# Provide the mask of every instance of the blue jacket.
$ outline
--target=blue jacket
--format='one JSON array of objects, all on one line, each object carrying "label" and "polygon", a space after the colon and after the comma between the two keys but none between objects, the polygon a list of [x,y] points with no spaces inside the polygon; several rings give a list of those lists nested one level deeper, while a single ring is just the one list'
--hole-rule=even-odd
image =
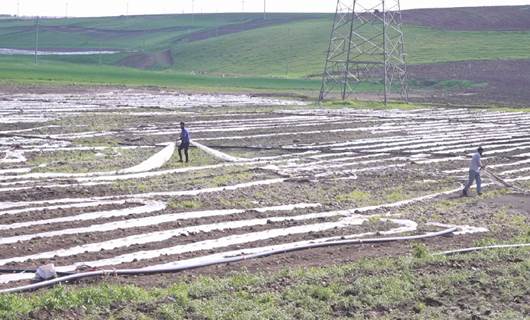
[{"label": "blue jacket", "polygon": [[181,131],[181,139],[182,143],[190,143],[190,136],[189,132],[187,128],[183,128]]}]

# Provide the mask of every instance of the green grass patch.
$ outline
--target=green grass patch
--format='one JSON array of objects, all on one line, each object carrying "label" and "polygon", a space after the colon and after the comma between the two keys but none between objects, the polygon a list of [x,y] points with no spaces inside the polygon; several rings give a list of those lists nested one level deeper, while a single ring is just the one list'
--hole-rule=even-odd
[{"label": "green grass patch", "polygon": [[238,183],[247,182],[251,180],[254,176],[253,172],[247,171],[240,171],[238,172],[233,172],[225,174],[220,175],[216,175],[212,177],[208,180],[208,185],[212,187],[218,187],[230,185]]},{"label": "green grass patch", "polygon": [[[188,150],[189,158],[190,162],[186,163],[180,162],[178,151],[179,150],[175,150],[175,152],[168,162],[161,169],[170,169],[190,167],[213,165],[220,163],[220,161],[208,154],[201,150],[193,147]],[[183,150],[182,153],[183,160],[185,160],[185,156]]]},{"label": "green grass patch", "polygon": [[[159,175],[146,178],[122,180],[114,181],[111,185],[110,193],[125,193],[130,194],[152,192],[166,192],[169,190],[180,190],[201,189],[235,184],[244,182],[248,182],[253,175],[249,173],[245,167],[232,167],[184,172],[177,171],[179,168],[193,167],[198,166],[193,161],[189,163],[183,163],[177,162],[177,166],[172,169],[177,169],[176,173],[170,173],[163,175]],[[196,203],[192,197],[191,201],[180,204],[177,202],[173,203],[174,208],[183,208],[192,209],[198,206],[202,207],[202,203]]]},{"label": "green grass patch", "polygon": [[30,165],[35,167],[31,172],[52,172],[75,173],[83,173],[101,171],[110,171],[123,169],[137,165],[147,159],[159,150],[152,148],[146,149],[142,148],[134,149],[118,149],[113,147],[104,150],[70,151],[42,152],[28,160]]},{"label": "green grass patch", "polygon": [[357,205],[366,205],[374,203],[374,198],[373,200],[370,194],[370,193],[360,190],[353,190],[352,192],[337,195],[335,198],[338,202],[353,202]]},{"label": "green grass patch", "polygon": [[[100,284],[77,288],[60,286],[50,290],[26,294],[0,295],[0,319],[25,319],[44,310],[54,319],[74,312],[79,319],[121,319],[125,318],[136,319],[362,319],[367,318],[390,319],[399,318],[416,319],[454,318],[468,318],[477,313],[487,313],[490,317],[499,319],[508,314],[521,319],[530,311],[524,299],[530,277],[530,251],[526,249],[499,250],[450,257],[434,256],[424,253],[427,249],[418,244],[415,257],[363,259],[355,263],[317,268],[290,268],[270,274],[240,272],[223,276],[202,276],[176,282],[163,288],[147,289],[126,285]],[[475,302],[455,308],[461,300]],[[480,270],[473,270],[470,266],[480,266]]]},{"label": "green grass patch", "polygon": [[409,88],[418,89],[434,89],[448,91],[454,91],[473,88],[478,88],[487,86],[487,83],[481,82],[482,83],[477,83],[467,80],[447,79],[449,80],[419,80],[411,79],[408,83]]},{"label": "green grass patch", "polygon": [[2,69],[2,81],[16,82],[22,84],[32,84],[61,85],[71,84],[92,85],[96,84],[105,85],[144,86],[150,85],[155,86],[193,90],[199,90],[216,89],[220,91],[270,91],[293,91],[318,90],[320,86],[320,80],[253,77],[221,77],[201,75],[171,71],[147,71],[124,67],[84,65],[51,61],[43,61],[38,65],[32,64],[31,59],[24,57],[0,57],[0,69]]},{"label": "green grass patch", "polygon": [[[196,41],[187,41],[181,39],[197,31],[211,31],[223,26],[245,23],[259,18],[258,14],[211,14],[195,16],[195,21],[188,15],[145,16],[61,19],[41,19],[40,48],[116,49],[124,52],[112,55],[41,57],[39,66],[32,65],[32,57],[0,57],[3,81],[26,83],[85,84],[115,84],[133,86],[151,85],[189,89],[204,89],[221,88],[225,90],[314,91],[320,89],[320,76],[328,47],[333,14],[273,14],[279,21],[268,26]],[[530,31],[450,31],[410,25],[404,25],[408,64],[424,64],[474,60],[506,60],[530,58]],[[34,48],[34,21],[8,19],[0,22],[0,47]],[[109,68],[121,64],[122,60],[131,54],[160,52],[169,49],[174,62],[166,71],[146,71],[123,68]],[[429,81],[411,82],[411,88],[458,90],[486,85],[463,80],[448,79],[441,81]],[[354,90],[360,92],[372,92],[381,91],[381,83],[360,83]],[[284,19],[297,18],[290,21]]]},{"label": "green grass patch", "polygon": [[503,232],[509,229],[510,230],[518,235],[524,235],[530,233],[530,220],[527,215],[522,214],[518,214],[510,212],[508,208],[504,207],[492,213],[492,218],[493,220],[490,228],[494,233],[498,233]]},{"label": "green grass patch", "polygon": [[203,205],[200,200],[196,199],[194,199],[184,200],[176,198],[178,199],[173,199],[169,201],[167,206],[171,209],[200,209]]},{"label": "green grass patch", "polygon": [[383,197],[386,202],[397,202],[405,200],[411,197],[412,197],[412,195],[408,195],[405,190],[401,187],[397,187],[399,188],[394,188],[390,190],[386,191]]},{"label": "green grass patch", "polygon": [[[174,48],[175,69],[217,74],[258,74],[295,77],[316,76],[322,72],[324,59],[328,48],[332,20],[328,18],[308,20],[273,26],[180,45]],[[449,31],[408,25],[404,25],[406,49],[408,53],[407,62],[411,64],[422,64],[472,60],[511,59],[524,59],[530,57],[530,32],[487,32]]]}]

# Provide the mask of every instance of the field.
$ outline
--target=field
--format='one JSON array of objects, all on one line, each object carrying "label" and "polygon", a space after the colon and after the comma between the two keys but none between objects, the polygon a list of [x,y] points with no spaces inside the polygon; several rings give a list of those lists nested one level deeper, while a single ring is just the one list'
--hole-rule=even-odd
[{"label": "field", "polygon": [[[307,13],[252,13],[102,17],[98,18],[42,18],[39,22],[39,64],[34,63],[35,20],[0,15],[0,319],[144,319],[528,319],[530,308],[530,6],[409,10],[403,12],[410,102],[382,104],[376,101],[382,90],[382,82],[361,82],[354,88],[356,100],[316,103],[332,19],[331,14]],[[481,195],[474,185],[467,198],[461,192],[468,177],[469,159],[479,145],[485,147]],[[180,161],[178,147],[181,120],[191,131],[190,163]],[[53,263],[59,278],[42,282],[34,280],[37,267]]]},{"label": "field", "polygon": [[109,66],[92,66],[52,62],[40,65],[36,67],[31,64],[31,58],[11,58],[0,60],[4,77],[0,82],[3,86],[11,87],[16,90],[19,84],[27,86],[35,85],[40,86],[49,86],[59,88],[65,86],[99,86],[103,85],[114,86],[129,86],[136,87],[157,86],[163,88],[179,88],[180,90],[206,92],[210,91],[235,92],[281,93],[286,92],[311,95],[320,88],[320,81],[304,79],[274,79],[263,77],[227,77],[223,78],[205,75],[197,75],[159,71],[149,71]]},{"label": "field", "polygon": [[[262,14],[231,14],[130,16],[99,18],[40,19],[39,48],[45,51],[116,50],[120,53],[109,55],[59,56],[40,56],[40,66],[33,66],[29,57],[0,57],[0,65],[6,72],[1,79],[6,82],[28,83],[89,84],[123,84],[141,86],[153,85],[199,91],[233,92],[243,90],[249,92],[296,93],[314,98],[322,70],[332,21],[332,14],[269,14],[265,20]],[[413,10],[404,12],[403,18],[408,62],[410,66],[411,100],[456,104],[499,104],[507,106],[528,106],[527,78],[511,79],[514,69],[521,75],[530,74],[530,26],[529,6],[512,7]],[[34,21],[30,19],[0,18],[0,48],[34,49],[35,32]],[[362,83],[355,89],[370,97],[381,91],[381,84]]]},{"label": "field", "polygon": [[[373,318],[431,318],[436,315],[458,317],[524,318],[528,313],[528,248],[444,257],[435,253],[460,248],[509,243],[528,243],[530,199],[525,193],[530,187],[530,114],[522,111],[454,108],[430,108],[420,105],[391,105],[387,108],[370,103],[318,106],[302,101],[240,95],[181,94],[161,89],[4,87],[1,98],[0,167],[0,267],[18,272],[0,274],[1,290],[29,284],[35,267],[51,262],[64,274],[89,270],[109,270],[103,285],[81,282],[71,288],[61,286],[41,294],[0,295],[0,316],[7,319],[91,318],[216,319],[347,318],[355,316]],[[485,194],[461,197],[462,184],[466,179],[469,156],[479,143],[486,147],[485,160],[491,170],[519,189],[507,188],[483,174]],[[180,163],[175,148],[179,121],[187,121],[192,135],[191,163]],[[122,278],[113,275],[115,269],[139,269],[145,273],[166,268],[183,269],[180,273]],[[183,271],[203,264],[209,267]]]}]

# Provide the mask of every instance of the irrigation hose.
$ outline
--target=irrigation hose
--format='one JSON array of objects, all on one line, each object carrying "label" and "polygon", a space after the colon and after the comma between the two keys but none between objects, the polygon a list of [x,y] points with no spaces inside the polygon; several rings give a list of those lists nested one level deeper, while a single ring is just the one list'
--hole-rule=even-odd
[{"label": "irrigation hose", "polygon": [[484,169],[484,171],[489,177],[508,188],[510,188],[518,192],[525,194],[529,194],[530,192],[530,191],[520,188],[512,184],[510,184],[494,173],[488,169]]},{"label": "irrigation hose", "polygon": [[488,169],[484,169],[483,171],[493,180],[496,182],[509,188],[513,188],[513,185],[510,184],[505,181],[497,175],[492,172]]},{"label": "irrigation hose", "polygon": [[206,262],[198,262],[179,267],[132,269],[117,269],[93,271],[73,274],[41,282],[18,287],[0,290],[0,293],[16,293],[35,290],[56,285],[65,282],[103,276],[113,276],[144,275],[181,272],[186,270],[190,270],[214,265],[238,262],[251,259],[255,259],[279,254],[317,248],[358,244],[375,244],[391,242],[417,240],[443,236],[451,234],[455,232],[458,228],[455,227],[436,232],[428,233],[421,235],[397,237],[345,240],[311,243],[295,247],[278,249],[254,254],[242,254],[235,256],[227,256]]}]

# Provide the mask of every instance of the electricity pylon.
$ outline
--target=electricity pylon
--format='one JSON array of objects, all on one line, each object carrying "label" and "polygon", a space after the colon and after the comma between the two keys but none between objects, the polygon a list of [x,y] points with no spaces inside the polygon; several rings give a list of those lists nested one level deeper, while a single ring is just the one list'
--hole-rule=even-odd
[{"label": "electricity pylon", "polygon": [[345,100],[353,93],[356,85],[363,81],[384,83],[384,102],[387,103],[394,84],[399,83],[400,87],[400,96],[403,101],[408,101],[407,86],[407,77],[405,56],[404,39],[402,28],[400,5],[400,0],[337,0],[337,6],[328,49],[323,75],[319,101],[324,100],[329,94],[340,93],[341,98]]}]

